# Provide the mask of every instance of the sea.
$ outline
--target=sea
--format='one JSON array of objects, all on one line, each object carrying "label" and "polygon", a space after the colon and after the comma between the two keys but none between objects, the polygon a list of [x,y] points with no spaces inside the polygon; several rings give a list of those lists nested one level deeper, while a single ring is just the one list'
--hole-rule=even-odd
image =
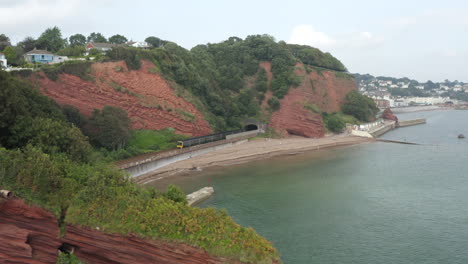
[{"label": "sea", "polygon": [[[215,195],[198,206],[205,207],[225,208],[230,216],[241,225],[254,228],[259,234],[267,238],[279,251],[283,262],[287,264],[351,264],[406,263],[410,264],[455,263],[468,263],[468,111],[445,110],[399,114],[400,120],[427,118],[427,124],[395,129],[381,138],[416,143],[420,145],[410,145],[378,142],[362,144],[343,148],[319,151],[291,156],[284,156],[206,171],[194,177],[177,177],[174,183],[180,186],[188,193],[206,186],[214,186]],[[467,139],[458,139],[458,134],[465,134]]]}]

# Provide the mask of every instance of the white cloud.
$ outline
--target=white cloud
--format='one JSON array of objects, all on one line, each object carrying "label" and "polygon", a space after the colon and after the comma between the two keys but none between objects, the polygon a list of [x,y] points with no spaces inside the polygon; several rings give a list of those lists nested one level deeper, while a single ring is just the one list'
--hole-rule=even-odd
[{"label": "white cloud", "polygon": [[411,16],[399,17],[387,21],[387,24],[394,26],[401,27],[405,28],[410,26],[425,25],[460,25],[464,26],[468,25],[468,18],[466,17],[467,9],[461,9],[445,8],[443,9],[438,9],[424,10]]},{"label": "white cloud", "polygon": [[338,48],[372,48],[384,43],[384,38],[375,36],[370,32],[367,31],[347,33],[331,35],[323,32],[318,31],[311,25],[298,25],[293,30],[288,42],[294,44],[308,45],[329,51]]},{"label": "white cloud", "polygon": [[9,0],[7,0],[6,5],[2,5],[0,8],[0,24],[3,26],[13,26],[36,23],[41,23],[49,21],[53,21],[65,18],[73,14],[78,8],[80,4],[80,0],[20,0],[13,3]]},{"label": "white cloud", "polygon": [[329,36],[323,32],[316,31],[312,25],[299,25],[294,28],[290,38],[289,43],[304,45],[309,45],[322,48],[332,46],[336,44],[336,40]]}]

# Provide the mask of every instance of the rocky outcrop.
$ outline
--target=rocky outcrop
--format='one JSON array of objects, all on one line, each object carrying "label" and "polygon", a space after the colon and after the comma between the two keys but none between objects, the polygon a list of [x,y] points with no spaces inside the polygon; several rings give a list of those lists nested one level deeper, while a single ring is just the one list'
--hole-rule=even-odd
[{"label": "rocky outcrop", "polygon": [[76,256],[87,263],[113,264],[118,263],[146,263],[197,264],[240,263],[225,259],[212,257],[203,250],[186,245],[145,239],[130,235],[126,236],[104,233],[97,230],[68,225],[65,236],[60,237],[58,222],[52,214],[41,208],[26,205],[22,200],[18,199],[5,200],[0,198],[0,263],[51,264],[56,263],[59,248],[73,251]]},{"label": "rocky outcrop", "polygon": [[390,120],[394,121],[398,123],[398,117],[392,112],[390,108],[386,108],[388,109],[385,109],[382,115],[382,118],[386,120]]},{"label": "rocky outcrop", "polygon": [[339,111],[347,93],[353,90],[357,90],[356,84],[353,78],[341,77],[337,76],[335,72],[331,71],[322,71],[320,72],[312,70],[308,73],[302,64],[297,64],[295,74],[303,79],[298,87],[290,88],[288,93],[284,98],[280,100],[281,105],[280,109],[272,114],[270,126],[282,135],[298,135],[306,137],[320,137],[324,136],[325,132],[322,121],[321,112],[326,112],[330,113]]},{"label": "rocky outcrop", "polygon": [[90,75],[93,81],[85,81],[76,76],[68,74],[60,74],[57,81],[50,80],[44,74],[33,76],[33,82],[38,84],[42,93],[52,98],[60,104],[67,104],[75,106],[86,116],[90,116],[94,109],[100,109],[106,105],[119,107],[126,110],[132,121],[133,129],[161,129],[172,126],[179,133],[195,136],[205,135],[212,132],[211,127],[200,112],[194,105],[179,97],[169,83],[156,72],[153,64],[147,61],[142,61],[142,67],[138,70],[128,70],[124,61],[118,62],[92,63]]}]

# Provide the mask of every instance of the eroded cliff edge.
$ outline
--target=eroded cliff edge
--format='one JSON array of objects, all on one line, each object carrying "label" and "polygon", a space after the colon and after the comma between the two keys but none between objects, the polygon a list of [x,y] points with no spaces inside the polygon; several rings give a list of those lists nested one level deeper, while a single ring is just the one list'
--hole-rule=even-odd
[{"label": "eroded cliff edge", "polygon": [[77,257],[87,263],[178,263],[182,264],[227,263],[241,263],[226,259],[213,257],[203,250],[186,245],[154,240],[143,239],[133,235],[126,236],[107,234],[95,229],[84,228],[67,224],[65,236],[61,237],[58,222],[54,215],[41,208],[27,205],[20,199],[5,200],[0,198],[0,263],[25,263],[32,264],[55,263],[58,256],[59,248],[72,250]]}]

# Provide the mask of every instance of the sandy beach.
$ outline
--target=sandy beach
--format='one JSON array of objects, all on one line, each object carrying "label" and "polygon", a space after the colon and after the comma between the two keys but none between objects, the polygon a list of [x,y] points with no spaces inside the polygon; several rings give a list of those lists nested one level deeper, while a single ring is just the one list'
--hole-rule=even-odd
[{"label": "sandy beach", "polygon": [[226,166],[243,163],[255,160],[268,158],[283,155],[293,155],[307,152],[357,144],[374,141],[374,139],[364,138],[346,135],[336,135],[317,139],[297,137],[275,139],[259,138],[247,141],[247,142],[204,154],[190,159],[177,162],[161,168],[149,174],[143,175],[135,179],[136,183],[144,184],[168,177],[216,166]]}]

